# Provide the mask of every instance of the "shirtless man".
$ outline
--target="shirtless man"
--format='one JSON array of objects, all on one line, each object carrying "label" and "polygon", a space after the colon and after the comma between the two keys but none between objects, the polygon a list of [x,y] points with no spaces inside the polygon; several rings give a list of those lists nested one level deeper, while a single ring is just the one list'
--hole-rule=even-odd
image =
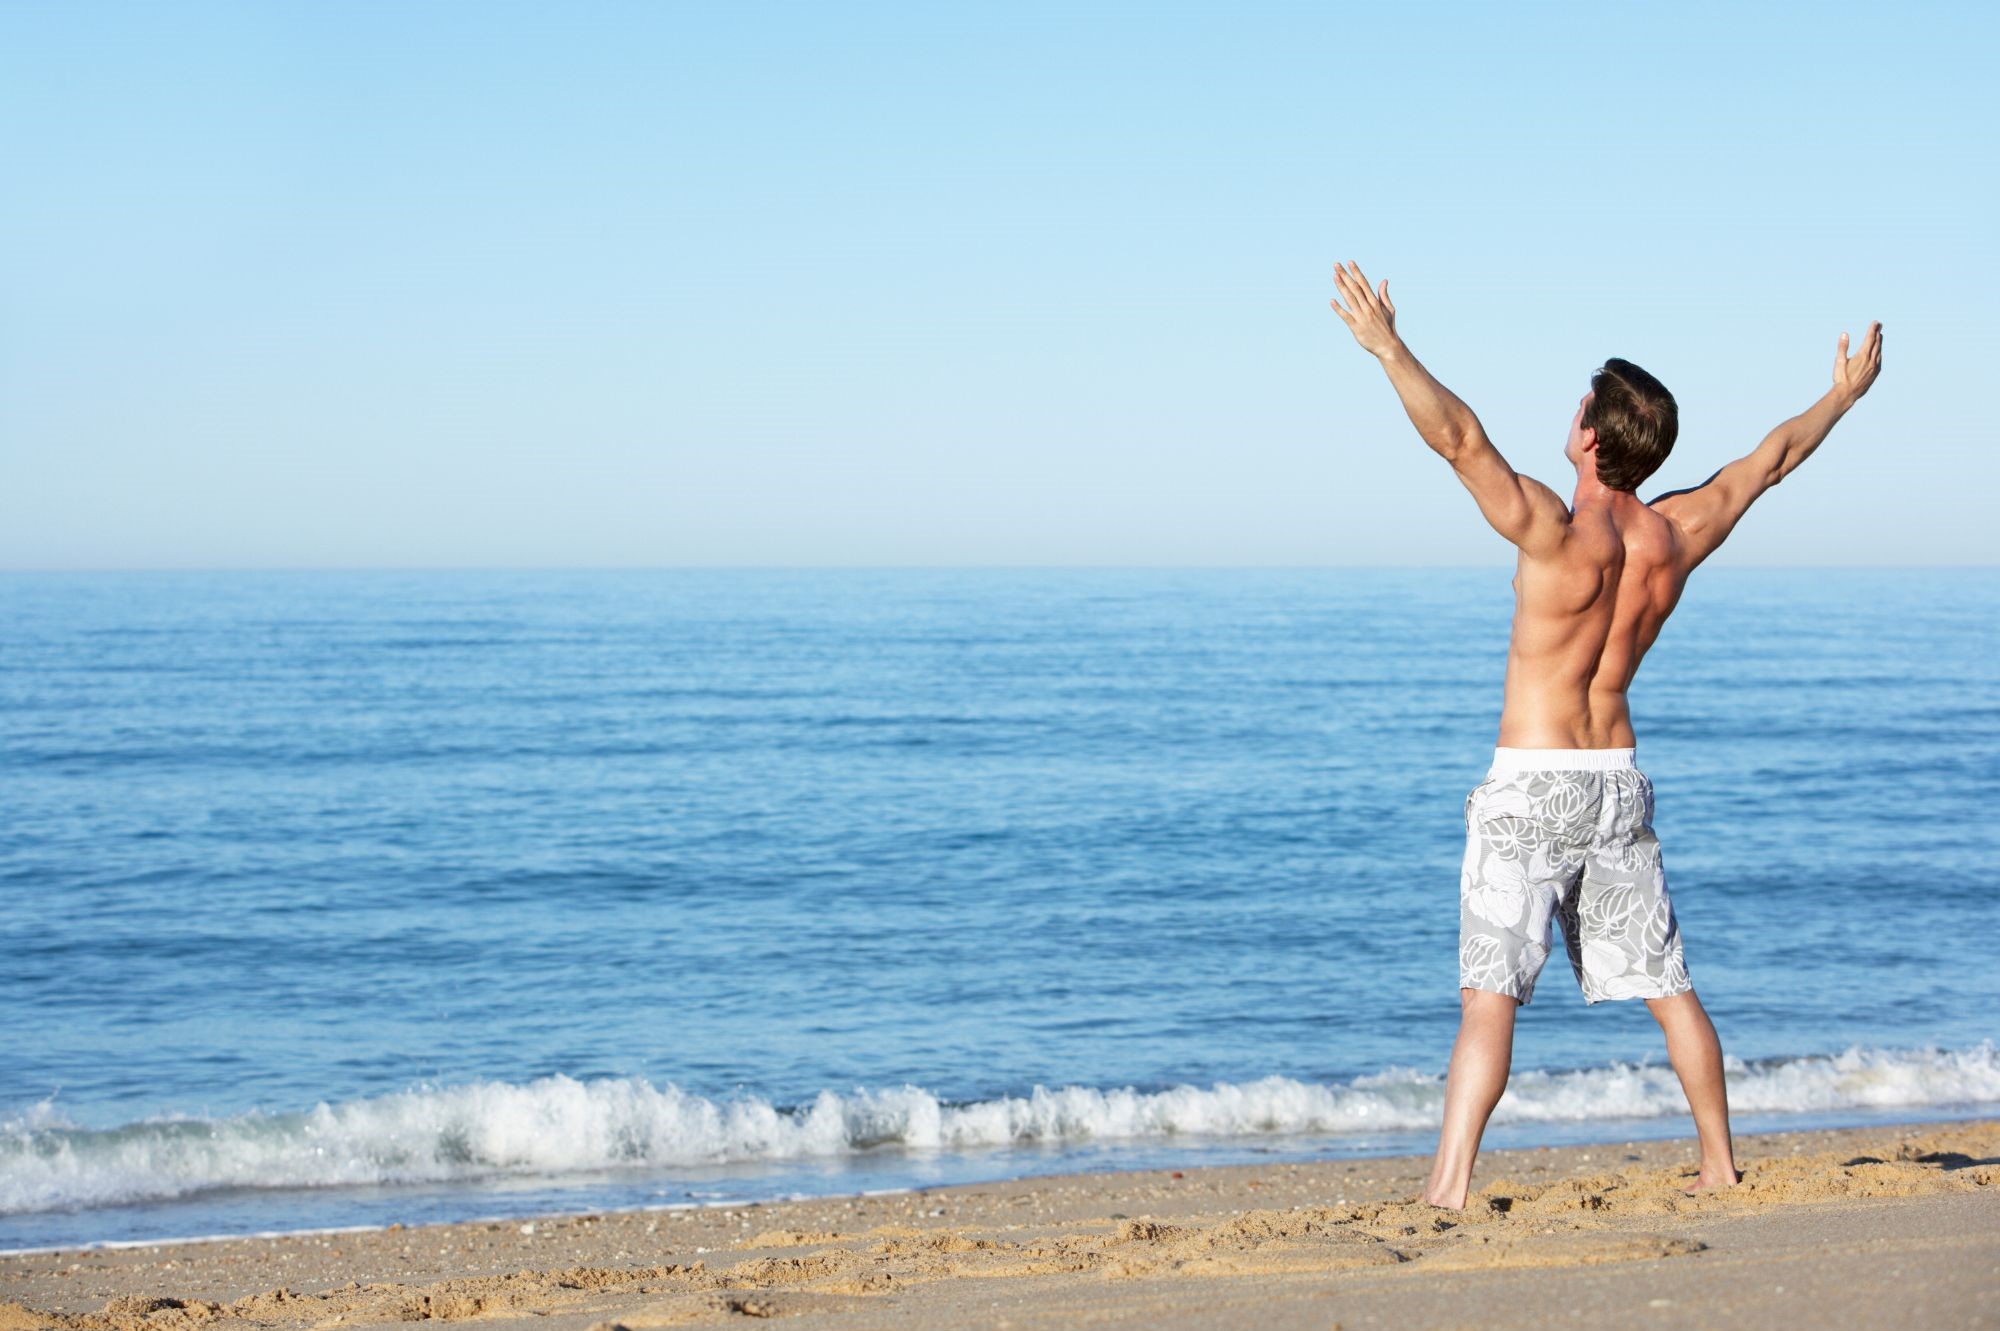
[{"label": "shirtless man", "polygon": [[1350,263],[1335,270],[1340,297],[1330,303],[1361,346],[1379,359],[1418,432],[1453,468],[1495,530],[1519,548],[1515,610],[1494,765],[1466,801],[1467,847],[1461,875],[1461,1023],[1448,1071],[1442,1134],[1423,1198],[1440,1208],[1464,1207],[1481,1136],[1509,1077],[1516,1010],[1528,1001],[1551,946],[1551,923],[1560,921],[1568,958],[1587,1002],[1642,998],[1663,1029],[1670,1059],[1691,1107],[1699,1138],[1700,1174],[1689,1192],[1737,1184],[1720,1044],[1688,976],[1652,823],[1653,788],[1637,766],[1626,692],[1694,568],[1718,548],[1751,504],[1803,462],[1879,375],[1882,325],[1874,322],[1854,356],[1841,333],[1829,392],[1700,485],[1642,503],[1633,491],[1665,461],[1677,433],[1677,403],[1658,381],[1634,364],[1613,358],[1596,373],[1572,420],[1564,452],[1577,474],[1572,501],[1513,469],[1495,448],[1472,411],[1425,370],[1395,333],[1395,306]]}]

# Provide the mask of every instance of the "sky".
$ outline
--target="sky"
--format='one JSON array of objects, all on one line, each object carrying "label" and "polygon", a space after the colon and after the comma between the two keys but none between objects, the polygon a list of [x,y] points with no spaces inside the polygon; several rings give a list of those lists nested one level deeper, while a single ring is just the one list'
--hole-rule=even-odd
[{"label": "sky", "polygon": [[1593,368],[1620,355],[1657,374],[1680,402],[1680,443],[1642,496],[1697,483],[1827,390],[1837,336],[1885,323],[1883,376],[1808,464],[1760,501],[1713,564],[1994,564],[1999,557],[1989,329],[1996,304],[1996,8],[1987,5],[1207,4],[194,3],[0,2],[0,569],[868,565],[1503,565],[1514,554],[1409,424],[1387,379],[1328,308],[1337,259],[1387,281],[1410,350],[1470,405],[1516,468],[1571,493],[1562,442]]}]

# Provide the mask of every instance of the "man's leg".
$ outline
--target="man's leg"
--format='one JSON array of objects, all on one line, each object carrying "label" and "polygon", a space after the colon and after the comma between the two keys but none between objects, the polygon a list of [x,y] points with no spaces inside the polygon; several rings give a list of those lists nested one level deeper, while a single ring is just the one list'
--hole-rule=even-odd
[{"label": "man's leg", "polygon": [[1669,998],[1648,999],[1646,1004],[1664,1031],[1669,1057],[1689,1102],[1698,1133],[1700,1153],[1700,1174],[1691,1191],[1735,1184],[1741,1180],[1733,1159],[1721,1047],[1713,1025],[1692,988]]},{"label": "man's leg", "polygon": [[1435,1205],[1458,1208],[1466,1203],[1473,1167],[1486,1124],[1508,1082],[1516,1013],[1520,1002],[1508,994],[1461,987],[1462,1020],[1448,1069],[1443,1122],[1437,1154],[1422,1197]]}]

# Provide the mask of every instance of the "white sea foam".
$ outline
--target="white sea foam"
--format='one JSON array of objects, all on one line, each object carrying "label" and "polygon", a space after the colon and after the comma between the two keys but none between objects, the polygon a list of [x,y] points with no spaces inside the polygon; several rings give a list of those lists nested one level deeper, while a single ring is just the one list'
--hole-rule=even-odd
[{"label": "white sea foam", "polygon": [[[1432,1127],[1439,1121],[1443,1078],[1409,1068],[1391,1068],[1344,1083],[1310,1084],[1283,1077],[1152,1091],[1067,1087],[955,1105],[917,1087],[821,1093],[810,1103],[783,1110],[757,1097],[716,1100],[634,1078],[581,1082],[558,1075],[519,1085],[497,1082],[431,1087],[313,1108],[307,1113],[147,1120],[107,1130],[77,1127],[46,1103],[0,1124],[0,1214],[98,1207],[234,1188],[302,1188],[448,1181],[505,1175],[549,1175],[837,1156],[877,1148],[930,1151],[1101,1140],[1378,1132]],[[1990,1039],[1965,1050],[1850,1049],[1843,1053],[1727,1065],[1732,1110],[1750,1114],[2000,1104],[2000,1054]],[[1493,1121],[1582,1121],[1685,1113],[1685,1102],[1671,1068],[1664,1063],[1515,1074]]]}]

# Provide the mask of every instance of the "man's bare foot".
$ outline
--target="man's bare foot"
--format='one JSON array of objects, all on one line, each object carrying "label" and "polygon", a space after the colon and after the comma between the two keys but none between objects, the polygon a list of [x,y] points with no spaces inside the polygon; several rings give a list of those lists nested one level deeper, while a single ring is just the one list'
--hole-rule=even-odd
[{"label": "man's bare foot", "polygon": [[1731,1169],[1731,1176],[1725,1176],[1719,1173],[1712,1176],[1706,1173],[1699,1175],[1695,1184],[1681,1189],[1687,1196],[1695,1196],[1702,1192],[1716,1190],[1733,1186],[1741,1183],[1742,1177],[1740,1170]]},{"label": "man's bare foot", "polygon": [[1464,1205],[1463,1197],[1457,1202],[1439,1201],[1426,1194],[1421,1197],[1422,1201],[1436,1209],[1455,1212],[1463,1209]]}]

